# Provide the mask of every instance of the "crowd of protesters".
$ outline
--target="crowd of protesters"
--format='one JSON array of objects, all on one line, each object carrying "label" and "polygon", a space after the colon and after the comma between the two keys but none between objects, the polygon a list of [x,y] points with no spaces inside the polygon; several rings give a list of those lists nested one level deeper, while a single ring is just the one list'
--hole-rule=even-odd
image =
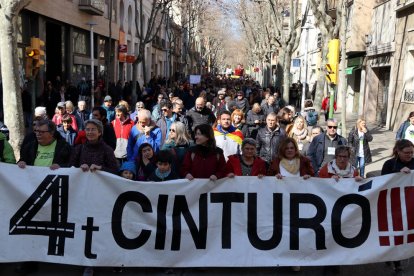
[{"label": "crowd of protesters", "polygon": [[[83,80],[76,86],[48,83],[32,119],[33,132],[28,133],[21,148],[20,159],[17,163],[20,168],[28,166],[47,166],[53,169],[75,166],[84,171],[107,171],[135,181],[164,181],[181,178],[206,178],[214,181],[221,178],[239,176],[275,176],[278,180],[287,177],[301,177],[306,180],[312,177],[332,178],[337,181],[341,178],[352,178],[361,182],[365,176],[365,165],[372,160],[369,144],[373,139],[364,119],[359,119],[346,138],[337,133],[338,124],[336,120],[324,116],[326,121],[325,129],[318,125],[321,119],[311,99],[306,99],[302,113],[297,97],[291,97],[291,103],[285,103],[279,90],[272,87],[264,89],[252,79],[234,79],[218,76],[203,78],[201,83],[193,85],[186,81],[169,83],[161,79],[152,81],[144,87],[137,86],[136,94],[132,92],[132,83],[112,85],[105,96],[106,88],[97,86],[94,107],[90,110],[91,96],[88,84]],[[384,163],[382,174],[397,172],[409,173],[414,167],[413,153],[414,131],[414,111],[397,133],[397,140],[392,158]],[[0,140],[6,141],[2,147],[2,162],[16,163],[11,147],[0,132]],[[329,112],[325,97],[322,111]],[[400,263],[395,262],[395,270],[401,269]]]}]

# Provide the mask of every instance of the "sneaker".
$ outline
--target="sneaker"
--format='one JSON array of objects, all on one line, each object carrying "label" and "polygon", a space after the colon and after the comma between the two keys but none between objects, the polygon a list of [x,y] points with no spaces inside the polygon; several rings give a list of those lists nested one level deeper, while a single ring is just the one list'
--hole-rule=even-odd
[{"label": "sneaker", "polygon": [[94,272],[93,267],[85,267],[83,274],[83,276],[93,276],[94,274]]}]

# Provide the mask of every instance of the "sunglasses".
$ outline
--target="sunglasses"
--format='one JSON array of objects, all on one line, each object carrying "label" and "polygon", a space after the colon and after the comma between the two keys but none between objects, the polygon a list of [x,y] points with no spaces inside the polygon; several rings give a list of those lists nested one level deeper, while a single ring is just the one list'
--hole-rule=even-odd
[{"label": "sunglasses", "polygon": [[333,129],[331,128],[337,129],[339,127],[335,126],[327,126],[329,129]]},{"label": "sunglasses", "polygon": [[164,112],[167,112],[169,110],[167,109],[160,109]]},{"label": "sunglasses", "polygon": [[171,132],[175,133],[176,132],[175,129],[170,129],[170,133]]}]

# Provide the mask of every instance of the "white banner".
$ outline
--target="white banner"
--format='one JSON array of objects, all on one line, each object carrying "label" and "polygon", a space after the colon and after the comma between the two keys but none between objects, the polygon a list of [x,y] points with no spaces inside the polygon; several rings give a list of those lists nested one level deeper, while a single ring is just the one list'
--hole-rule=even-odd
[{"label": "white banner", "polygon": [[3,249],[0,253],[0,262],[38,261],[93,266],[177,267],[309,266],[359,264],[404,259],[414,256],[414,196],[413,175],[396,174],[369,179],[361,185],[352,179],[347,179],[336,182],[332,179],[312,179],[288,178],[279,181],[274,177],[239,177],[212,182],[207,180],[180,180],[162,183],[134,182],[106,173],[84,173],[75,168],[52,171],[47,168],[30,167],[21,169],[14,165],[0,164],[0,243]]}]

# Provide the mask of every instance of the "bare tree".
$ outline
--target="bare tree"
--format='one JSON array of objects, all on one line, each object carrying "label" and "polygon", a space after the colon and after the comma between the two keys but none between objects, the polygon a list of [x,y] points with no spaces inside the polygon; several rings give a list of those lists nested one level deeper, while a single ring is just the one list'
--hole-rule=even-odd
[{"label": "bare tree", "polygon": [[19,148],[24,136],[24,129],[23,114],[21,94],[21,89],[18,82],[19,78],[18,66],[17,41],[16,35],[17,33],[17,20],[19,13],[24,7],[30,3],[30,0],[0,0],[0,33],[2,34],[0,37],[0,50],[1,72],[3,83],[3,97],[4,117],[5,123],[8,127],[10,132],[10,143],[14,150],[16,157],[19,158]]},{"label": "bare tree", "polygon": [[328,41],[335,38],[338,38],[341,23],[340,20],[336,20],[337,18],[341,18],[342,9],[344,0],[339,0],[335,7],[329,7],[332,8],[336,8],[336,13],[334,18],[332,13],[328,13],[328,3],[334,3],[333,1],[323,0],[309,0],[309,3],[315,18],[315,25],[319,28],[321,35],[322,47],[322,51],[321,55],[322,59],[321,66],[323,66],[317,82],[316,92],[315,97],[314,105],[318,111],[320,110],[323,94],[325,83],[325,65],[327,61],[326,57],[328,48]]}]

